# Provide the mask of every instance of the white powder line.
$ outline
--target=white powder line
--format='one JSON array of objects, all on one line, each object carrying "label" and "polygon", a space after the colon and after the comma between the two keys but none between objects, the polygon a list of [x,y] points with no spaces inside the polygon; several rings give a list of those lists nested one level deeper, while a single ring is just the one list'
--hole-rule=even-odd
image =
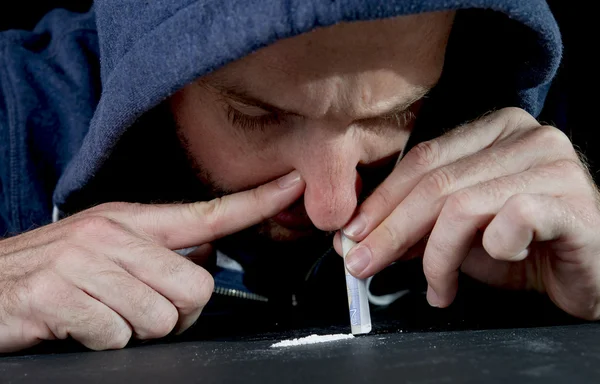
[{"label": "white powder line", "polygon": [[314,334],[306,337],[280,341],[280,342],[271,345],[271,348],[286,347],[302,345],[321,343],[354,338],[353,334],[340,334],[322,335],[318,335]]}]

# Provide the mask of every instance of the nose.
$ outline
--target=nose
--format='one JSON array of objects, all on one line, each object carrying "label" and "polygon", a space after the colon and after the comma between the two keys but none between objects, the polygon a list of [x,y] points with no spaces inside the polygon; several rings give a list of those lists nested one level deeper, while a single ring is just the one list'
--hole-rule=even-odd
[{"label": "nose", "polygon": [[359,142],[352,139],[351,135],[340,134],[336,135],[315,135],[314,139],[304,142],[301,154],[295,156],[295,168],[299,170],[306,183],[304,198],[305,209],[313,224],[319,229],[325,231],[337,230],[345,225],[351,218],[357,206],[357,197],[360,192],[361,181],[356,169],[362,151]]}]

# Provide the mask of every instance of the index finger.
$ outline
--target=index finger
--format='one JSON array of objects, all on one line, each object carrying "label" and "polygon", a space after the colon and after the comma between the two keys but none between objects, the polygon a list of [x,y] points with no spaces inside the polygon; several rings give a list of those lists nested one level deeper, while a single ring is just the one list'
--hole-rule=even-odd
[{"label": "index finger", "polygon": [[295,170],[290,173],[278,179],[253,189],[228,195],[206,202],[198,202],[187,204],[136,205],[125,212],[116,212],[110,211],[107,216],[151,237],[158,244],[170,249],[180,249],[204,244],[259,223],[277,214],[299,198],[303,193],[305,185],[299,172]]},{"label": "index finger", "polygon": [[362,204],[358,208],[354,217],[343,229],[344,233],[353,240],[358,242],[364,239],[389,216],[392,211],[405,199],[426,174],[440,167],[454,162],[462,158],[473,154],[514,133],[516,128],[525,126],[525,130],[539,126],[538,122],[524,111],[513,108],[507,108],[453,130],[440,137],[429,141],[420,143],[409,151],[406,155],[396,166],[392,172]]}]

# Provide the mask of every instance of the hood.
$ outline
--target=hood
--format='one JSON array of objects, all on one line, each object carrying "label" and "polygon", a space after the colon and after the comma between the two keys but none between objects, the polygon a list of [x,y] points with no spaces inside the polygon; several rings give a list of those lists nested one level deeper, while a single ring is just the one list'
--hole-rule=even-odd
[{"label": "hood", "polygon": [[[435,124],[448,126],[476,116],[488,110],[511,105],[521,107],[536,115],[540,112],[547,89],[559,65],[562,47],[559,30],[546,2],[542,0],[226,0],[215,1],[201,0],[99,0],[94,5],[100,49],[102,94],[81,147],[61,176],[53,196],[54,203],[61,212],[71,212],[97,202],[89,199],[92,190],[98,191],[99,179],[106,180],[116,173],[106,170],[118,146],[132,126],[137,126],[146,114],[183,86],[224,65],[278,40],[344,21],[370,20],[440,10],[459,10],[449,43],[446,63],[433,108],[439,108]],[[128,159],[138,158],[139,142],[129,140]],[[455,97],[458,89],[462,91],[460,100]],[[116,196],[108,193],[107,200]]]}]

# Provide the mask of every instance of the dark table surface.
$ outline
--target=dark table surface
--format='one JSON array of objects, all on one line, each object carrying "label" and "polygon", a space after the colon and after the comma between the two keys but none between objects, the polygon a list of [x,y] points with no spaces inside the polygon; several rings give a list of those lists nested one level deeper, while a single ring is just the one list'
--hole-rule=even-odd
[{"label": "dark table surface", "polygon": [[372,310],[373,330],[369,335],[334,342],[283,348],[271,348],[272,344],[280,340],[316,334],[349,333],[347,314],[337,319],[327,319],[319,324],[308,321],[298,323],[299,313],[290,314],[291,322],[267,322],[273,315],[261,319],[257,310],[249,316],[234,316],[228,321],[220,317],[203,316],[198,324],[183,335],[150,342],[135,342],[123,350],[115,351],[91,352],[73,342],[51,342],[16,354],[0,356],[0,383],[94,383],[98,382],[121,383],[185,382],[214,383],[244,382],[261,383],[309,383],[314,384],[338,382],[451,383],[600,383],[600,323],[582,322],[561,312],[544,296],[489,290],[485,287],[462,284],[466,288],[450,308],[442,310],[429,307],[422,294],[408,295],[390,307]]},{"label": "dark table surface", "polygon": [[[249,340],[187,341],[137,346],[117,351],[93,352],[80,352],[11,356],[0,359],[0,382],[7,383],[129,382],[187,382],[214,383],[239,382],[278,383],[385,382],[406,383],[600,383],[600,324],[581,324],[575,325],[510,329],[432,332],[401,332],[377,333],[352,339],[326,343],[282,348],[271,348],[273,343],[291,335],[287,333],[266,335]],[[319,331],[335,332],[341,329],[328,328]]]}]

